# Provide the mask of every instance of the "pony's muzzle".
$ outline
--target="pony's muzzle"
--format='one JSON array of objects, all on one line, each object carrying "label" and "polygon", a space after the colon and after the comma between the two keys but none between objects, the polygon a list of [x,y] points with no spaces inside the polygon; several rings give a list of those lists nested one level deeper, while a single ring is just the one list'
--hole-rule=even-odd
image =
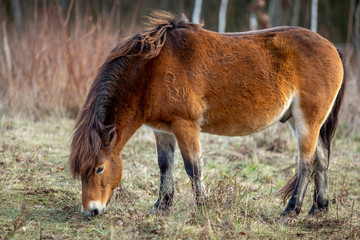
[{"label": "pony's muzzle", "polygon": [[101,214],[106,211],[106,206],[102,204],[98,201],[91,201],[85,211],[83,207],[81,211],[83,216],[86,217],[94,217]]}]

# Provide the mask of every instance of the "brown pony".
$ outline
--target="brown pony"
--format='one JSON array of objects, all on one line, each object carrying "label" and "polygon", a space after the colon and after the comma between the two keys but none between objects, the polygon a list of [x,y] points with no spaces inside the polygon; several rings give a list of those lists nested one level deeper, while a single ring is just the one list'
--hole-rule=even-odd
[{"label": "brown pony", "polygon": [[149,20],[149,26],[145,31],[123,41],[114,48],[98,72],[78,117],[71,145],[70,168],[74,177],[82,177],[82,211],[85,216],[95,216],[103,212],[122,176],[122,161],[119,155],[126,143],[136,130],[144,124],[153,128],[157,144],[158,162],[161,175],[159,197],[152,210],[165,209],[171,205],[174,192],[173,175],[174,150],[177,143],[182,155],[185,169],[191,180],[197,203],[205,197],[202,182],[202,155],[199,138],[200,132],[229,136],[241,136],[260,131],[279,121],[289,123],[297,139],[299,151],[298,173],[283,189],[284,194],[291,197],[282,215],[286,217],[291,213],[299,214],[309,180],[314,176],[315,182],[314,203],[309,214],[328,210],[328,170],[331,140],[337,124],[337,118],[344,91],[345,75],[342,57],[330,42],[314,32],[298,27],[278,27],[265,30],[240,33],[221,34],[203,29],[201,25],[189,22],[184,15],[177,18],[166,12],[155,12]]}]

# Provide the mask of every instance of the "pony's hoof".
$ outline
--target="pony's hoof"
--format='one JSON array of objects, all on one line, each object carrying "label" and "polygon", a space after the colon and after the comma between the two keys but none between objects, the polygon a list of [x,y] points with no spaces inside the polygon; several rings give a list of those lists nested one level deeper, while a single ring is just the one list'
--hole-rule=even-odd
[{"label": "pony's hoof", "polygon": [[158,208],[154,207],[148,211],[146,215],[147,217],[151,215],[154,215],[160,212],[160,210]]},{"label": "pony's hoof", "polygon": [[151,209],[147,212],[146,216],[153,215],[166,212],[172,204],[172,202],[168,200],[164,200],[162,201],[158,200],[155,204],[152,209]]},{"label": "pony's hoof", "polygon": [[292,221],[297,220],[297,214],[293,211],[289,213],[287,212],[283,212],[280,217],[278,221],[278,223],[282,224],[286,224]]},{"label": "pony's hoof", "polygon": [[310,217],[308,218],[314,217],[318,217],[322,216],[328,212],[329,208],[327,206],[323,207],[317,207],[313,205],[310,210],[307,216],[306,217],[306,218]]},{"label": "pony's hoof", "polygon": [[281,215],[279,219],[278,218],[278,223],[284,225],[282,224],[286,224],[289,220],[289,217],[286,215]]},{"label": "pony's hoof", "polygon": [[154,207],[148,211],[146,215],[146,217],[148,217],[152,215],[168,215],[170,213],[169,209],[163,209],[155,207]]},{"label": "pony's hoof", "polygon": [[321,217],[325,215],[328,211],[328,208],[316,208],[314,205],[309,212],[306,217],[306,219]]}]

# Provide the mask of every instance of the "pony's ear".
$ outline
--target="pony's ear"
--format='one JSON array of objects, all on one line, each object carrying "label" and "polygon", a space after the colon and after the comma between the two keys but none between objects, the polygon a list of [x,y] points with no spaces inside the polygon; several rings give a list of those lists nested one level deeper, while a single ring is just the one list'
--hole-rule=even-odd
[{"label": "pony's ear", "polygon": [[109,135],[108,142],[108,147],[109,145],[112,149],[114,146],[116,141],[117,133],[115,126],[114,128],[112,128],[108,135]]},{"label": "pony's ear", "polygon": [[113,148],[116,142],[117,132],[116,133],[116,128],[115,126],[110,129],[102,134],[102,147],[107,149],[110,150]]}]

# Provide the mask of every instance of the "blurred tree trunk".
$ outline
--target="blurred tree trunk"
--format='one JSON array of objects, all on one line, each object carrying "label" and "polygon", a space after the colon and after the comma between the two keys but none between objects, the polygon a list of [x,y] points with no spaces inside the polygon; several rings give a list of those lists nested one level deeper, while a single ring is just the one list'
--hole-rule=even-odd
[{"label": "blurred tree trunk", "polygon": [[284,11],[282,7],[281,0],[270,0],[269,5],[268,14],[272,26],[278,26],[283,25],[283,19]]},{"label": "blurred tree trunk", "polygon": [[160,4],[160,8],[163,10],[168,9],[168,1],[166,0],[161,0]]},{"label": "blurred tree trunk", "polygon": [[11,3],[12,3],[12,7],[14,19],[15,23],[17,28],[20,29],[22,28],[22,20],[21,5],[20,0],[12,0]]},{"label": "blurred tree trunk", "polygon": [[307,28],[310,26],[311,10],[311,0],[307,0],[305,10],[305,15],[303,23],[303,26]]},{"label": "blurred tree trunk", "polygon": [[180,13],[184,13],[185,11],[185,5],[184,0],[179,0],[179,11]]},{"label": "blurred tree trunk", "polygon": [[300,0],[294,0],[292,4],[292,10],[291,23],[289,23],[293,26],[299,26],[299,21],[300,5]]},{"label": "blurred tree trunk", "polygon": [[7,67],[9,72],[11,72],[12,71],[11,58],[10,50],[8,41],[7,30],[6,24],[5,20],[2,21],[3,35],[3,49],[5,54],[6,64]]},{"label": "blurred tree trunk", "polygon": [[348,20],[347,32],[346,43],[346,51],[347,63],[350,63],[350,60],[353,54],[354,49],[353,48],[353,35],[356,35],[354,34],[353,33],[353,24],[355,8],[354,3],[355,5],[354,0],[350,0],[350,6]]},{"label": "blurred tree trunk", "polygon": [[318,18],[318,0],[312,0],[311,13],[311,24],[310,29],[315,32],[317,32]]},{"label": "blurred tree trunk", "polygon": [[357,84],[358,92],[360,93],[360,53],[360,1],[359,1],[356,8],[355,17],[354,36],[354,43],[356,54],[357,54],[356,65],[355,71],[357,71],[358,81],[357,79]]},{"label": "blurred tree trunk", "polygon": [[196,23],[200,23],[200,18],[202,6],[202,0],[195,0],[195,1],[192,17],[192,22]]},{"label": "blurred tree trunk", "polygon": [[256,14],[252,12],[250,13],[249,24],[249,29],[252,31],[258,29],[258,22],[256,16]]},{"label": "blurred tree trunk", "polygon": [[265,6],[266,8],[265,0],[254,0],[251,5],[250,7],[250,11],[249,26],[250,30],[252,30],[268,28],[271,26],[269,15],[266,12]]},{"label": "blurred tree trunk", "polygon": [[[355,44],[357,52],[357,56],[358,60],[357,61],[359,67],[360,65],[360,0],[357,6],[355,17]],[[360,70],[359,68],[358,70]]]},{"label": "blurred tree trunk", "polygon": [[220,11],[219,9],[218,24],[218,32],[222,33],[225,32],[226,26],[226,15],[228,3],[228,0],[221,0]]},{"label": "blurred tree trunk", "polygon": [[116,9],[115,18],[115,29],[120,29],[121,23],[121,0],[116,0],[116,6],[115,4]]}]

